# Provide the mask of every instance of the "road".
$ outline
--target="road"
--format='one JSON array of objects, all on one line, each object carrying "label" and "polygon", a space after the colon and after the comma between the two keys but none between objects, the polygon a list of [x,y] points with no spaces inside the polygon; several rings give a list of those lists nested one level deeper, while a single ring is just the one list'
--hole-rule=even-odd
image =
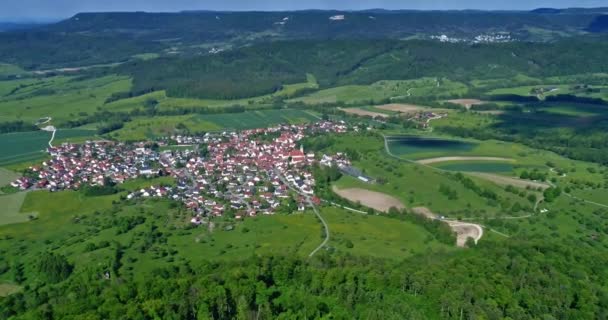
[{"label": "road", "polygon": [[308,257],[311,257],[315,254],[329,242],[330,238],[330,232],[329,227],[327,223],[318,210],[310,198],[310,196],[301,192],[301,191],[294,187],[282,176],[278,170],[275,170],[275,172],[282,182],[289,187],[289,188],[305,198],[308,204],[313,210],[315,214],[321,222],[324,228],[325,237],[321,244],[310,253]]}]

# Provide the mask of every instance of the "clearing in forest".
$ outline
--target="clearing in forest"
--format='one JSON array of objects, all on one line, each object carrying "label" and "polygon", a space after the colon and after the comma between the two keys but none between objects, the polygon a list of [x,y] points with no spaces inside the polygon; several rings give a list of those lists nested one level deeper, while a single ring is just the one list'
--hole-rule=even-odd
[{"label": "clearing in forest", "polygon": [[355,188],[339,189],[334,186],[333,191],[340,196],[352,202],[358,202],[362,205],[382,212],[387,212],[392,207],[399,209],[405,208],[401,201],[389,195],[382,193],[359,188]]},{"label": "clearing in forest", "polygon": [[[457,239],[457,243],[456,243],[458,247],[464,247],[468,238],[473,238],[476,244],[483,236],[483,228],[479,225],[471,223],[464,222],[453,220],[441,220],[449,225],[452,230],[456,233]],[[429,219],[436,219],[439,217],[426,207],[416,207],[411,210],[415,213],[421,215]]]}]

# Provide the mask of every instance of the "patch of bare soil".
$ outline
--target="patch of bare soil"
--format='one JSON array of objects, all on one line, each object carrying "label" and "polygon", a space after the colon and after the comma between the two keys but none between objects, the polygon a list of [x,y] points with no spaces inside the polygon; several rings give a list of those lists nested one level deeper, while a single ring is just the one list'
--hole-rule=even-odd
[{"label": "patch of bare soil", "polygon": [[409,113],[414,113],[420,111],[422,111],[428,109],[428,107],[416,105],[408,104],[387,104],[383,105],[375,106],[375,108],[394,112]]},{"label": "patch of bare soil", "polygon": [[502,157],[491,157],[469,156],[449,156],[447,157],[441,157],[433,158],[418,160],[417,162],[421,164],[425,164],[426,165],[436,163],[452,161],[506,161],[513,162],[516,160]]},{"label": "patch of bare soil", "polygon": [[401,201],[389,195],[382,193],[359,188],[355,188],[339,189],[334,186],[333,191],[340,196],[352,202],[358,202],[362,205],[383,212],[387,212],[392,207],[399,209],[405,208]]},{"label": "patch of bare soil", "polygon": [[[464,222],[452,220],[441,220],[448,224],[452,230],[456,233],[457,239],[457,246],[464,247],[468,238],[473,238],[476,244],[480,240],[483,235],[483,228],[479,225],[471,223]],[[411,210],[416,214],[418,214],[430,219],[437,219],[437,215],[435,214],[429,209],[425,207],[416,207]]]},{"label": "patch of bare soil", "polygon": [[388,115],[383,113],[375,112],[358,108],[339,108],[339,110],[343,111],[349,114],[352,114],[360,116],[369,116],[375,118],[387,118],[390,116]]},{"label": "patch of bare soil", "polygon": [[457,235],[457,247],[465,247],[468,238],[472,238],[476,243],[482,238],[483,234],[483,228],[476,224],[469,223],[457,221],[446,221],[451,228]]}]

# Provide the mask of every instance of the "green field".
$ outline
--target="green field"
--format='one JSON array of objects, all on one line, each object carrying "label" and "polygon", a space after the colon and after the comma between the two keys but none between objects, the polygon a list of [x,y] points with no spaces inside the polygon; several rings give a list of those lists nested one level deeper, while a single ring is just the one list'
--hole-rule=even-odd
[{"label": "green field", "polygon": [[[0,134],[0,166],[4,166],[17,163],[29,161],[42,158],[45,154],[44,152],[48,146],[48,142],[51,137],[51,133],[44,131],[34,131],[30,132],[23,132],[4,134]],[[95,131],[90,130],[72,129],[67,129],[63,130],[57,130],[54,143],[65,141],[80,141],[84,138],[95,136]]]},{"label": "green field", "polygon": [[294,109],[283,109],[279,110],[266,110],[248,111],[241,113],[209,114],[198,115],[176,116],[157,117],[148,119],[139,119],[126,123],[124,128],[110,134],[111,137],[121,140],[126,140],[131,141],[149,139],[161,136],[171,135],[176,133],[176,126],[184,127],[191,132],[205,132],[229,129],[236,130],[267,127],[267,126],[285,123],[290,124],[304,123],[319,120],[318,116],[309,111]]},{"label": "green field", "polygon": [[27,194],[26,192],[19,192],[15,193],[6,195],[0,195],[0,206],[3,210],[0,210],[0,226],[3,225],[19,223],[29,221],[31,216],[36,216],[36,213],[31,211],[21,212],[22,204],[23,204]]},{"label": "green field", "polygon": [[184,98],[167,97],[165,90],[157,91],[139,96],[112,102],[102,107],[106,110],[113,111],[129,111],[135,108],[142,108],[146,100],[153,99],[158,101],[157,109],[161,111],[179,108],[221,107],[238,105],[255,107],[258,106],[269,106],[273,104],[276,99],[288,98],[303,89],[314,89],[319,87],[313,74],[307,74],[307,82],[285,85],[279,90],[272,94],[242,99],[228,100],[206,99]]},{"label": "green field", "polygon": [[[20,175],[15,172],[8,170],[4,168],[0,168],[0,187],[8,185],[11,182],[18,178]],[[1,192],[0,190],[0,194],[2,194]]]},{"label": "green field", "polygon": [[429,96],[448,97],[461,95],[467,93],[467,86],[461,83],[443,79],[438,82],[435,78],[423,78],[415,80],[384,80],[376,82],[370,85],[349,85],[326,89],[298,98],[288,100],[288,102],[303,102],[307,104],[336,103],[367,103],[392,98],[422,97]]},{"label": "green field", "polygon": [[72,77],[57,76],[48,78],[8,81],[0,82],[0,94],[4,93],[0,98],[0,121],[21,120],[32,123],[42,117],[50,116],[57,122],[67,121],[93,113],[104,107],[104,102],[112,93],[130,90],[131,82],[127,77],[112,76],[83,80],[76,80]]},{"label": "green field", "polygon": [[409,158],[417,159],[430,157],[434,157],[440,155],[458,155],[470,153],[472,151],[476,148],[477,144],[461,140],[436,138],[432,137],[408,136],[402,136],[400,137],[391,137],[389,140],[389,147],[392,153],[398,156],[403,156]]},{"label": "green field", "polygon": [[[211,260],[242,260],[255,255],[277,254],[282,255],[293,254],[304,258],[322,242],[321,226],[312,212],[256,217],[241,222],[226,218],[212,218],[213,229],[205,225],[191,229],[189,222],[190,213],[167,200],[152,200],[116,203],[120,195],[88,197],[77,191],[65,191],[53,193],[45,191],[28,192],[20,212],[38,212],[37,219],[28,222],[24,219],[0,228],[0,250],[25,264],[26,274],[35,274],[32,269],[33,262],[46,248],[35,244],[42,242],[76,262],[76,271],[96,265],[104,265],[111,259],[115,242],[121,243],[125,249],[121,270],[122,275],[131,274],[136,278],[143,279],[154,269],[181,261],[200,263]],[[355,214],[332,207],[321,208],[323,216],[327,219],[332,235],[328,248],[357,255],[378,257],[398,260],[411,255],[437,249],[448,250],[452,249],[437,242],[432,235],[419,226],[392,218]],[[156,179],[136,181],[121,187],[131,190],[160,181]],[[143,218],[142,222],[129,229],[122,229],[120,221],[136,217]],[[0,281],[10,281],[10,274],[0,275]],[[232,231],[226,231],[228,226],[232,227]],[[349,248],[348,241],[355,245]]]},{"label": "green field", "polygon": [[367,215],[357,213],[334,207],[325,207],[321,212],[329,226],[331,235],[329,246],[337,250],[357,255],[401,259],[412,255],[440,249],[446,250],[453,249],[434,240],[433,236],[421,227],[408,222],[381,216]]},{"label": "green field", "polygon": [[27,72],[18,66],[9,64],[0,63],[0,76],[19,75],[26,73]]},{"label": "green field", "polygon": [[503,162],[473,161],[464,161],[460,162],[445,162],[435,165],[435,167],[445,170],[450,171],[475,172],[496,173],[511,173],[514,171],[514,167],[512,164]]}]

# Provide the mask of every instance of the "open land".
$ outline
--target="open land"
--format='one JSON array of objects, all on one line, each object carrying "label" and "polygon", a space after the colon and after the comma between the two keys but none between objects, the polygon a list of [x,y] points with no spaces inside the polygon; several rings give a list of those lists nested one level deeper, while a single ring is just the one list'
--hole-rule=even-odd
[{"label": "open land", "polygon": [[388,212],[389,209],[393,207],[399,209],[403,209],[404,205],[397,199],[389,195],[378,192],[357,188],[340,189],[336,187],[332,188],[336,194],[348,200],[356,203],[358,202],[367,207],[369,207],[382,212]]}]

